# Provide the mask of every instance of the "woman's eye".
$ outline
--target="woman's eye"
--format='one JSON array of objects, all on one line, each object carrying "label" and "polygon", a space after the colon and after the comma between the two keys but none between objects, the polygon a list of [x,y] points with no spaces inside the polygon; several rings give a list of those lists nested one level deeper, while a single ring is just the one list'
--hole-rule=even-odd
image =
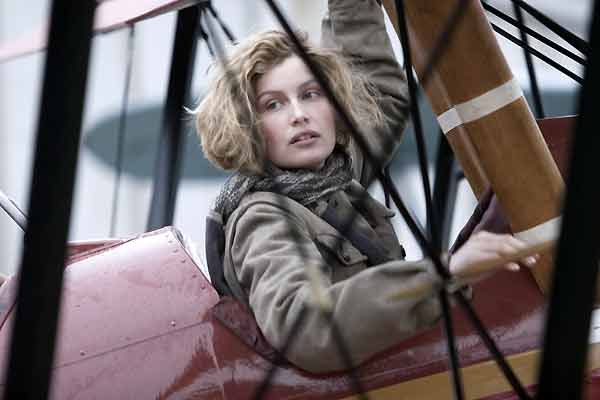
[{"label": "woman's eye", "polygon": [[318,90],[312,89],[314,90],[309,90],[304,93],[304,98],[309,99],[316,98],[321,96],[321,92]]},{"label": "woman's eye", "polygon": [[278,100],[271,100],[266,103],[264,109],[270,111],[276,110],[280,108],[281,104]]}]

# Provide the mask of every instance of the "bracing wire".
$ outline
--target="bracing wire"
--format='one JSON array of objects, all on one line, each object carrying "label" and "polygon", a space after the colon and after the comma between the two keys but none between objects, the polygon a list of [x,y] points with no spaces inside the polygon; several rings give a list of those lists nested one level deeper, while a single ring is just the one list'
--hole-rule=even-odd
[{"label": "bracing wire", "polygon": [[198,25],[198,34],[200,39],[203,40],[207,47],[209,54],[213,59],[216,58],[215,52],[210,42],[209,36],[204,27],[202,23],[203,13],[205,12],[201,11],[199,17],[200,21]]},{"label": "bracing wire", "polygon": [[[299,55],[305,63],[321,87],[342,121],[349,129],[354,139],[365,155],[368,161],[374,165],[377,172],[377,177],[384,185],[388,185],[394,203],[406,221],[408,226],[426,254],[431,260],[436,270],[446,283],[451,277],[449,272],[434,249],[428,241],[418,224],[404,204],[391,179],[385,177],[380,168],[380,163],[369,150],[363,137],[344,109],[321,72],[312,62],[287,21],[273,0],[266,0],[273,13],[283,28],[294,43]],[[490,347],[491,353],[495,355],[496,361],[509,382],[522,399],[529,399],[529,396],[487,332],[462,292],[458,291],[452,294],[459,299],[459,304],[468,310],[467,315],[480,336],[484,337],[484,343]]]},{"label": "bracing wire", "polygon": [[583,54],[587,56],[591,53],[591,48],[590,44],[565,28],[546,15],[522,0],[512,0],[513,2],[518,4],[521,8],[532,16],[547,28],[560,37]]},{"label": "bracing wire", "polygon": [[[553,49],[563,55],[568,57],[581,65],[586,65],[586,60],[578,55],[546,37],[515,19],[514,19],[486,2],[482,2],[482,5],[485,10],[513,26],[523,30],[526,33],[540,42]],[[513,4],[518,5],[518,2]]]},{"label": "bracing wire", "polygon": [[465,14],[465,11],[468,5],[468,0],[458,0],[457,5],[446,22],[429,56],[424,65],[425,65],[421,78],[420,77],[421,86],[425,87],[433,72],[435,67],[452,41],[453,35]]},{"label": "bracing wire", "polygon": [[335,338],[335,342],[338,348],[338,351],[342,358],[345,365],[350,366],[347,372],[354,390],[360,400],[367,400],[368,398],[366,392],[354,367],[353,366],[351,354],[347,346],[344,337],[335,320],[332,312],[325,312],[323,316],[328,319],[333,337]]},{"label": "bracing wire", "polygon": [[[376,166],[380,164],[370,153],[357,129],[343,109],[320,72],[310,61],[298,39],[293,33],[287,22],[273,1],[266,0],[283,27],[295,43],[301,57],[307,65],[323,89],[333,106],[350,129],[356,141],[363,150],[368,161]],[[389,187],[395,204],[407,222],[409,227],[424,250],[425,254],[431,259],[437,271],[447,283],[451,276],[437,254],[424,235],[421,228],[404,204],[389,177],[385,177],[377,167],[377,175],[383,185]],[[484,343],[488,346],[495,357],[501,369],[515,390],[521,398],[529,399],[529,397],[499,351],[483,325],[474,312],[470,304],[461,292],[453,293],[459,300],[459,304],[467,310],[467,315],[478,332],[484,339]],[[274,372],[267,376],[263,386],[268,386],[268,382],[274,374]],[[277,366],[272,366],[275,371]],[[294,337],[290,334],[290,340]]]},{"label": "bracing wire", "polygon": [[[354,124],[347,115],[319,70],[311,62],[289,25],[272,0],[267,0],[270,7],[285,30],[295,43],[300,55],[311,71],[323,89],[332,104],[342,119],[346,123],[358,145],[362,148],[368,160],[378,166],[378,161],[373,157]],[[434,250],[402,201],[392,182],[379,172],[378,177],[384,185],[388,185],[395,203],[408,225],[427,255],[432,261],[437,271],[446,282],[450,279],[450,274]],[[485,336],[484,343],[492,348],[492,353],[499,356],[498,364],[507,378],[521,398],[530,398],[504,359],[486,330],[478,330],[479,335]],[[454,292],[455,296],[464,300],[459,303],[471,311],[468,315],[476,329],[483,326],[476,316],[471,306],[461,292]]]},{"label": "bracing wire", "polygon": [[286,337],[283,342],[284,344],[276,355],[276,360],[271,365],[261,383],[253,394],[252,399],[259,400],[265,396],[269,389],[271,383],[275,376],[280,364],[282,364],[285,360],[285,356],[291,347],[295,340],[300,327],[306,318],[308,310],[305,304],[301,309],[292,326],[288,332]]},{"label": "bracing wire", "polygon": [[464,387],[461,376],[460,367],[460,363],[457,350],[452,317],[448,291],[444,288],[438,292],[438,298],[443,316],[443,329],[447,345],[451,375],[452,385],[454,392],[454,400],[460,400],[465,398]]},{"label": "bracing wire", "polygon": [[27,228],[27,217],[25,213],[20,209],[17,203],[0,190],[0,208],[4,210],[11,219],[20,227],[23,232],[26,232]]},{"label": "bracing wire", "polygon": [[[429,239],[433,242],[438,257],[440,253],[439,231],[437,227],[437,218],[434,214],[433,202],[428,172],[426,146],[417,99],[417,88],[412,69],[413,67],[404,6],[404,2],[400,0],[395,0],[400,40],[402,45],[405,66],[410,98],[410,109],[418,152],[419,166],[425,198],[427,217],[427,226],[429,234]],[[447,291],[443,289],[438,292],[438,299],[442,311],[444,332],[446,339],[455,400],[464,400],[464,391],[460,373],[460,366],[455,344],[453,323]]]},{"label": "bracing wire", "polygon": [[426,225],[431,238],[436,242],[438,237],[436,219],[433,213],[431,187],[428,174],[426,146],[418,103],[416,99],[417,86],[413,72],[413,64],[409,45],[408,34],[404,12],[404,3],[400,0],[396,0],[396,9],[398,16],[398,26],[400,31],[400,39],[402,46],[407,81],[410,97],[410,112],[415,134],[421,178],[425,199],[427,220]]},{"label": "bracing wire", "polygon": [[[477,315],[472,306],[461,291],[455,291],[453,295],[473,326],[475,330],[481,338],[509,383],[518,395],[520,399],[530,399],[529,395],[524,388],[516,375],[489,334],[483,323]],[[441,261],[430,244],[427,240],[423,232],[418,226],[408,210],[405,206],[394,184],[384,176],[380,177],[386,181],[381,184],[388,185],[393,201],[406,222],[409,228],[420,245],[427,257],[431,258],[434,266],[439,275],[447,282],[450,280],[450,275],[447,269],[442,265]]]},{"label": "bracing wire", "polygon": [[224,33],[232,44],[236,44],[237,40],[230,29],[228,27],[224,22],[215,9],[212,4],[212,1],[209,1],[207,7],[210,12],[215,20],[216,20]]},{"label": "bracing wire", "polygon": [[[524,54],[530,79],[531,90],[537,118],[544,118],[545,116],[544,110],[535,69],[531,55],[526,49],[523,49]],[[528,36],[524,29],[525,25],[522,11],[518,3],[513,3],[515,15],[520,26],[519,29],[522,42],[529,47]]]},{"label": "bracing wire", "polygon": [[[301,56],[319,83],[344,122],[348,125],[357,143],[363,150],[368,160],[378,166],[378,162],[369,151],[362,136],[358,132],[354,124],[346,114],[329,86],[318,69],[311,62],[298,40],[294,35],[289,25],[272,1],[268,1],[277,18],[288,34],[295,42]],[[388,185],[391,191],[394,202],[405,219],[409,227],[424,250],[425,254],[431,259],[436,269],[445,281],[450,280],[450,274],[444,266],[439,257],[426,238],[415,219],[412,216],[402,201],[392,182],[379,172],[378,177],[384,185]],[[492,353],[500,356],[501,360],[497,360],[500,367],[507,378],[521,398],[529,398],[527,394],[513,372],[505,361],[489,335],[485,329],[478,331],[480,335],[486,336],[484,343],[489,346],[493,346]],[[469,308],[472,312],[468,315],[476,329],[483,326],[481,322],[477,318],[470,304],[461,292],[454,292],[455,296],[464,300],[460,302],[465,308]]]},{"label": "bracing wire", "polygon": [[[212,40],[213,46],[217,57],[225,71],[228,80],[231,84],[235,84],[237,80],[233,72],[228,70],[227,67],[225,52],[213,26],[211,20],[206,13],[202,13],[207,26],[208,35]],[[296,338],[300,327],[308,311],[307,306],[304,306],[294,322],[284,341],[284,344],[279,353],[284,357]],[[353,371],[353,367],[351,363],[351,358],[344,343],[337,342],[342,358],[347,364],[348,371],[353,386],[362,399],[366,400],[367,398],[361,386],[360,382]],[[258,399],[262,398],[266,393],[279,368],[280,362],[275,362],[268,371],[260,386],[258,388],[253,398]],[[303,251],[301,256],[306,257]],[[321,309],[316,311],[324,312]],[[339,340],[343,340],[340,335]]]},{"label": "bracing wire", "polygon": [[557,62],[546,56],[539,51],[526,44],[521,40],[515,37],[511,34],[502,28],[493,23],[490,24],[496,32],[510,41],[523,48],[530,53],[538,58],[556,69],[580,84],[583,84],[583,78],[572,72]]},{"label": "bracing wire", "polygon": [[124,146],[126,127],[127,114],[132,76],[133,58],[135,38],[135,28],[133,23],[129,27],[127,45],[127,56],[126,67],[125,84],[123,90],[122,102],[118,128],[118,138],[115,164],[116,168],[115,177],[115,182],[113,192],[110,232],[111,238],[115,235],[117,220],[118,205],[120,195],[121,183],[124,155]]}]

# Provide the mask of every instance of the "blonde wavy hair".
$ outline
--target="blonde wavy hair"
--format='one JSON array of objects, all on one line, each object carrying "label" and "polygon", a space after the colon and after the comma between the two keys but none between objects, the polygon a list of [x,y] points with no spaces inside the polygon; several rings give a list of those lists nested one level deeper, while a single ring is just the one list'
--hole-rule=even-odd
[{"label": "blonde wavy hair", "polygon": [[[196,120],[196,127],[205,156],[213,164],[221,169],[238,171],[248,174],[263,173],[265,145],[260,132],[260,120],[255,108],[255,86],[258,78],[290,56],[297,55],[297,51],[292,41],[285,33],[273,30],[255,34],[236,47],[224,66],[216,64],[216,75],[209,86],[206,95],[194,112]],[[360,121],[361,126],[376,127],[383,123],[383,115],[376,101],[376,90],[367,83],[363,74],[356,70],[339,52],[311,45],[308,41],[306,35],[301,34],[300,39],[310,58],[323,72],[329,85],[354,121]],[[337,144],[346,148],[350,142],[349,130],[336,118]]]}]

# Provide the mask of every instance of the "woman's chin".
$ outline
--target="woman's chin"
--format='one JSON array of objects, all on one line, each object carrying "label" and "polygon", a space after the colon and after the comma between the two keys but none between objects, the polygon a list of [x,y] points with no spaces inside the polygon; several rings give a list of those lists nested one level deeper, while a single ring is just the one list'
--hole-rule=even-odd
[{"label": "woman's chin", "polygon": [[325,160],[319,159],[313,160],[293,160],[295,161],[286,160],[289,162],[281,163],[275,163],[279,168],[286,169],[303,169],[317,171],[321,169],[325,165]]}]

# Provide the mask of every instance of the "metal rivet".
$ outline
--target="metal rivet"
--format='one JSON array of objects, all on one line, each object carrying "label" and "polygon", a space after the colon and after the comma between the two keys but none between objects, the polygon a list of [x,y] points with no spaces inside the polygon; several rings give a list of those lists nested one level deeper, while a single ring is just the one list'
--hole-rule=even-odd
[{"label": "metal rivet", "polygon": [[343,258],[346,262],[349,262],[351,258],[350,257],[349,255],[345,254],[344,253]]},{"label": "metal rivet", "polygon": [[173,327],[177,326],[176,325],[176,323],[174,320],[170,322],[170,325]]},{"label": "metal rivet", "polygon": [[79,356],[84,356],[85,355],[85,351],[81,350],[79,354],[81,355]]}]

